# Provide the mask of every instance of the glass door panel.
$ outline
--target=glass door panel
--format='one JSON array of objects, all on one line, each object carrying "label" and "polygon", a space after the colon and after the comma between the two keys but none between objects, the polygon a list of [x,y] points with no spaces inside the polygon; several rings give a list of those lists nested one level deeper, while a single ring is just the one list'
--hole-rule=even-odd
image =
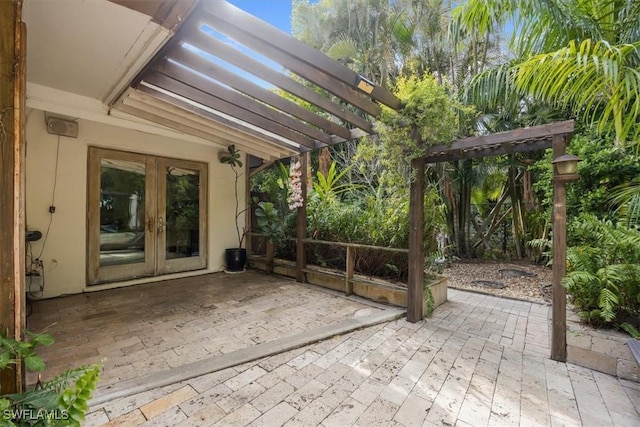
[{"label": "glass door panel", "polygon": [[164,273],[197,269],[206,267],[206,201],[206,165],[199,163],[168,159],[160,159],[158,165],[158,267],[160,272]]},{"label": "glass door panel", "polygon": [[88,207],[89,267],[88,275],[90,284],[153,275],[155,268],[154,230],[152,225],[155,213],[155,205],[154,198],[148,196],[155,193],[155,160],[146,156],[91,148],[89,154],[90,158]]},{"label": "glass door panel", "polygon": [[146,170],[144,163],[104,158],[101,160],[100,217],[100,267],[106,266],[139,263],[145,262],[145,218],[144,214]]}]

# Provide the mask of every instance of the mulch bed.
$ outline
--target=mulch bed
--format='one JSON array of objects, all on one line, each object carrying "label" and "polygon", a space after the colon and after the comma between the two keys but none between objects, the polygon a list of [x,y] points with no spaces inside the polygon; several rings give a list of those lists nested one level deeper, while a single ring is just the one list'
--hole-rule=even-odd
[{"label": "mulch bed", "polygon": [[511,262],[477,261],[462,260],[453,263],[442,272],[448,279],[448,286],[452,288],[475,291],[546,304],[550,304],[552,276],[552,270],[548,267],[520,262]]}]

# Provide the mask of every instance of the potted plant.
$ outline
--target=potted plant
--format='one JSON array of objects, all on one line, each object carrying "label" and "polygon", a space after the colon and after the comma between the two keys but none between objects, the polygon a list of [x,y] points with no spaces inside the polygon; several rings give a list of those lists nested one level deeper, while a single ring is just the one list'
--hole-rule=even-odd
[{"label": "potted plant", "polygon": [[243,271],[246,263],[247,257],[246,249],[242,247],[246,232],[245,226],[241,227],[238,221],[241,214],[248,209],[240,210],[238,192],[238,182],[242,174],[240,169],[243,165],[240,159],[240,154],[234,145],[229,145],[226,151],[219,152],[219,161],[230,166],[234,173],[235,177],[234,188],[235,186],[235,223],[238,241],[238,246],[234,248],[226,248],[225,253],[227,271],[232,272],[236,272]]}]

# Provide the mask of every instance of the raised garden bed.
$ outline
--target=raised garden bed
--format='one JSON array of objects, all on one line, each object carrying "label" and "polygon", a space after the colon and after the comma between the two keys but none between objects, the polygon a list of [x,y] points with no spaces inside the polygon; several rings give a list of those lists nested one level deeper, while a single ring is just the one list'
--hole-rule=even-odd
[{"label": "raised garden bed", "polygon": [[[403,307],[407,307],[407,289],[403,286],[379,279],[359,275],[355,275],[350,281],[353,294],[378,302]],[[343,292],[347,291],[346,274],[342,271],[314,266],[308,266],[305,270],[308,283]],[[296,266],[294,262],[274,258],[273,265],[269,265],[265,257],[257,256],[252,256],[249,261],[249,266],[258,270],[267,271],[289,277],[296,277]],[[433,300],[434,309],[447,301],[447,277],[438,276],[429,283]],[[425,303],[425,313],[427,312]]]},{"label": "raised garden bed", "polygon": [[599,371],[635,382],[640,382],[640,366],[636,360],[629,346],[629,334],[610,329],[595,329],[587,325],[580,323],[578,317],[574,313],[568,312],[567,325],[567,362]]}]

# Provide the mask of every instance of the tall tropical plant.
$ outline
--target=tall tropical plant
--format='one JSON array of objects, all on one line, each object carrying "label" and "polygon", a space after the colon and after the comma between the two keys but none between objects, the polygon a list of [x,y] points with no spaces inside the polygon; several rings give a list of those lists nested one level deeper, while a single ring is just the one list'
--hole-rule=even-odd
[{"label": "tall tropical plant", "polygon": [[357,184],[347,183],[339,184],[340,180],[348,174],[353,166],[349,166],[337,173],[336,166],[336,162],[332,162],[326,176],[319,171],[317,173],[317,180],[313,184],[315,195],[320,199],[321,203],[328,204],[335,202],[339,196],[350,191],[354,190],[359,187]]},{"label": "tall tropical plant", "polygon": [[219,157],[220,162],[230,166],[234,174],[234,185],[235,207],[235,225],[237,234],[238,242],[237,248],[241,248],[246,235],[246,231],[245,227],[241,227],[239,222],[240,216],[248,209],[240,209],[239,200],[239,180],[242,175],[241,169],[243,165],[241,158],[240,152],[236,149],[235,145],[229,145],[226,152],[222,152]]},{"label": "tall tropical plant", "polygon": [[513,26],[510,48],[515,56],[514,60],[476,75],[469,87],[470,96],[474,103],[496,109],[508,105],[524,111],[521,103],[533,100],[544,103],[579,119],[603,132],[614,132],[618,142],[635,141],[640,131],[640,53],[640,2],[624,0],[468,0],[453,11],[459,31],[489,33],[510,22]]}]

